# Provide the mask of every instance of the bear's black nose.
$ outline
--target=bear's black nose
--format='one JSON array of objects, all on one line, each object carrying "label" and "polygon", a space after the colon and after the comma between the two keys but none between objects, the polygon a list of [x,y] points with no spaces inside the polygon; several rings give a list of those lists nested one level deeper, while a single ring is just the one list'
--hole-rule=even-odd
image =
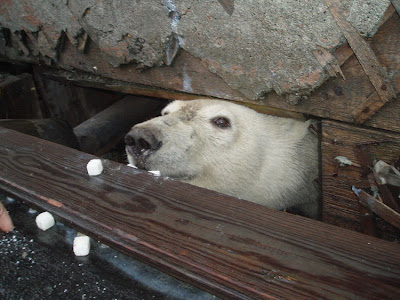
[{"label": "bear's black nose", "polygon": [[132,154],[139,155],[145,154],[147,150],[156,150],[160,148],[162,144],[155,136],[151,130],[146,128],[134,128],[125,136],[125,143],[129,148]]}]

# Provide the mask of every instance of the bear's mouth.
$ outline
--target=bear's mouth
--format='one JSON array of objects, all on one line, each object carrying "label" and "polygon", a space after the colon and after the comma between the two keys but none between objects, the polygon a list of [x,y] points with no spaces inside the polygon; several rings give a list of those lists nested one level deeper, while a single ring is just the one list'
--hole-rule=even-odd
[{"label": "bear's mouth", "polygon": [[[132,147],[126,146],[126,151],[128,156],[128,160],[129,160],[129,156],[133,161],[135,166],[140,169],[147,170],[147,160],[148,158],[155,150],[148,149],[140,153],[135,153],[135,151],[133,151]],[[132,163],[131,161],[128,162]]]}]

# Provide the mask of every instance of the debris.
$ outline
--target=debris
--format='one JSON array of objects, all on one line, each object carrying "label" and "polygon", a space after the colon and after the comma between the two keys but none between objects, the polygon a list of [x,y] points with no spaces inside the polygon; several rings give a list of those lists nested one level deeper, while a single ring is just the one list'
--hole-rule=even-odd
[{"label": "debris", "polygon": [[154,175],[155,176],[161,176],[161,175],[160,171],[156,170],[152,171],[147,171],[150,173]]},{"label": "debris", "polygon": [[352,165],[357,167],[361,167],[359,166],[361,165],[354,163],[346,157],[344,156],[337,156],[336,158],[335,156],[335,161],[336,159],[341,167],[348,165]]},{"label": "debris", "polygon": [[[150,173],[155,176],[161,176],[161,175],[160,171],[156,170],[151,170],[153,171],[148,171],[148,173]],[[133,168],[138,169],[135,165],[131,164],[127,164],[128,167],[132,167]]]},{"label": "debris", "polygon": [[400,171],[395,168],[395,167],[390,165],[386,163],[381,160],[380,160],[374,164],[374,173],[376,177],[380,182],[380,184],[387,184],[395,186],[400,187]]},{"label": "debris", "polygon": [[360,203],[361,204],[372,211],[374,213],[381,218],[397,228],[400,229],[400,214],[382,202],[374,198],[364,191],[353,186],[352,189],[356,195]]},{"label": "debris", "polygon": [[11,197],[7,196],[6,199],[8,203],[14,203],[15,201],[15,199]]},{"label": "debris", "polygon": [[30,208],[29,207],[28,213],[32,214],[36,214],[37,212],[37,210]]}]

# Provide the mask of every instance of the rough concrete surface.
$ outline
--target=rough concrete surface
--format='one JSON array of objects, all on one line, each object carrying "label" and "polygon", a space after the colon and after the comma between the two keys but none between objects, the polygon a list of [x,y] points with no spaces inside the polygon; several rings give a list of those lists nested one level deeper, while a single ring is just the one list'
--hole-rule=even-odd
[{"label": "rough concrete surface", "polygon": [[88,0],[90,1],[70,0],[68,6],[92,39],[109,58],[110,62],[115,65],[128,63],[133,61],[140,65],[149,67],[162,64],[166,49],[172,34],[171,25],[171,20],[169,16],[169,9],[159,1],[126,1],[122,0],[106,1]]},{"label": "rough concrete surface", "polygon": [[[24,31],[30,40],[36,40],[41,55],[56,59],[64,33],[73,44],[78,44],[78,38],[86,31],[90,37],[102,50],[107,61],[115,66],[120,64],[135,63],[141,68],[172,64],[179,47],[202,60],[207,64],[210,71],[219,75],[232,87],[251,99],[261,98],[264,93],[273,90],[280,94],[306,93],[321,85],[329,76],[324,68],[314,56],[313,51],[323,48],[331,52],[345,40],[330,13],[325,0],[254,0],[250,1],[216,0],[197,1],[193,0],[124,1],[118,0],[98,1],[94,0],[84,1],[73,0],[65,1],[26,0],[16,1],[7,0],[0,2],[0,27],[7,28],[13,33]],[[344,16],[365,36],[372,36],[376,30],[378,22],[391,1],[387,0],[342,0]]]}]

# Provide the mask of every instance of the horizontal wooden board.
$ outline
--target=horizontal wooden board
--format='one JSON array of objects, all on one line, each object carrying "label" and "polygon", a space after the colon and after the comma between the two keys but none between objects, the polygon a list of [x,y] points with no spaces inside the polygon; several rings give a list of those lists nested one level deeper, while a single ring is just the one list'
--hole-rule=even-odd
[{"label": "horizontal wooden board", "polygon": [[[360,218],[360,206],[357,198],[351,189],[353,185],[358,188],[370,191],[370,184],[364,170],[372,166],[368,164],[358,150],[360,143],[366,143],[365,148],[369,152],[372,159],[382,160],[388,163],[392,163],[399,157],[400,151],[400,135],[383,131],[362,128],[342,123],[331,121],[322,121],[322,143],[321,141],[322,161],[323,201],[322,212],[323,221],[354,230],[361,231]],[[377,220],[378,232],[381,236],[391,240],[399,239],[400,235],[400,231],[379,219]],[[351,160],[355,165],[349,166],[338,167],[337,156],[344,156]],[[377,141],[385,141],[387,142],[374,144]]]},{"label": "horizontal wooden board", "polygon": [[6,129],[0,129],[0,189],[54,214],[89,235],[171,274],[224,298],[249,299],[290,298],[317,298],[358,299],[367,298],[394,299],[400,294],[400,245],[316,221],[282,212],[274,211],[259,205],[165,178],[153,176],[111,161],[104,161],[104,172],[96,177],[89,177],[86,172],[86,164],[94,156]]},{"label": "horizontal wooden board", "polygon": [[[38,67],[40,76],[46,80],[57,81],[68,83],[72,83],[79,86],[102,89],[129,94],[146,96],[155,98],[159,98],[171,100],[192,100],[201,98],[202,99],[215,99],[215,97],[185,93],[177,91],[164,89],[153,86],[149,86],[122,81],[93,75],[80,72],[71,72],[63,70],[43,66]],[[268,106],[256,101],[246,100],[229,100],[246,106],[247,106],[259,112],[271,115],[301,120],[305,119],[303,114],[287,110],[283,110],[275,107]]]}]

